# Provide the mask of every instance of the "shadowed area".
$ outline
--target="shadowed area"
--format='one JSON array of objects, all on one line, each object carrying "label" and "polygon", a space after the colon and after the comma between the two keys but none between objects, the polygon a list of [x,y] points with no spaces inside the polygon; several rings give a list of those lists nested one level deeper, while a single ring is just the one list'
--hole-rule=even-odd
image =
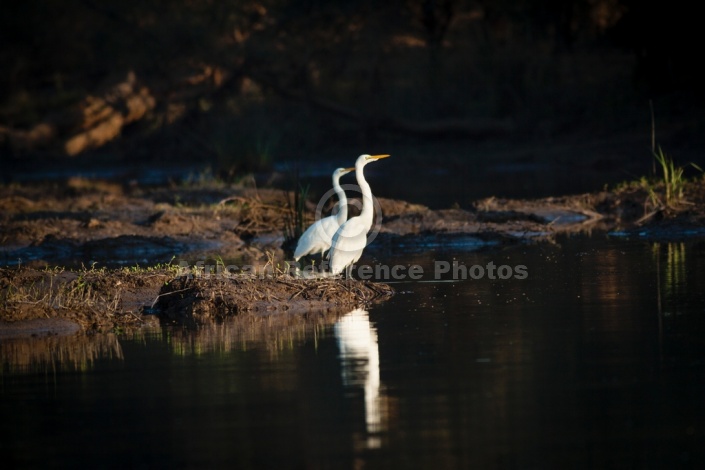
[{"label": "shadowed area", "polygon": [[[7,44],[0,56],[3,74],[0,90],[0,149],[4,181],[65,177],[66,168],[145,182],[187,178],[208,168],[219,178],[235,182],[256,171],[266,180],[280,178],[279,186],[291,187],[292,172],[278,176],[271,171],[284,165],[348,160],[377,148],[434,171],[427,156],[444,157],[444,167],[454,169],[446,179],[461,187],[454,174],[481,185],[477,172],[500,179],[513,172],[533,176],[582,173],[582,192],[650,169],[650,161],[640,158],[651,145],[650,112],[654,112],[658,143],[684,161],[703,161],[702,72],[691,45],[698,43],[698,21],[683,1],[640,3],[629,0],[505,1],[487,3],[468,0],[348,1],[315,4],[298,0],[141,2],[85,1],[70,3],[33,0],[14,4],[0,22],[0,38]],[[526,189],[544,196],[551,178]],[[548,189],[554,195],[572,191],[569,184]],[[494,191],[507,191],[512,184],[508,181]]]}]

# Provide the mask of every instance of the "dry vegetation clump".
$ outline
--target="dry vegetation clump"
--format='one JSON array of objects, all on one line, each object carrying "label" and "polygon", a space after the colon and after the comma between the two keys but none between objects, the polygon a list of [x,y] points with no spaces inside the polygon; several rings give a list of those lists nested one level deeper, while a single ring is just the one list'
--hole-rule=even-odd
[{"label": "dry vegetation clump", "polygon": [[357,307],[393,295],[393,289],[387,285],[369,282],[331,278],[319,279],[303,279],[280,273],[258,276],[247,274],[233,275],[226,273],[217,275],[184,273],[176,266],[163,266],[154,268],[64,270],[60,269],[39,270],[27,267],[12,269],[0,269],[0,326],[27,320],[46,319],[61,319],[77,323],[85,331],[101,331],[122,330],[140,327],[158,317],[163,323],[193,326],[235,315],[277,313],[288,315],[327,311]]},{"label": "dry vegetation clump", "polygon": [[249,275],[210,277],[201,277],[185,275],[175,279],[164,286],[155,305],[162,319],[181,324],[201,324],[213,319],[217,320],[236,315],[246,315],[261,316],[275,312],[290,314],[324,313],[331,309],[343,311],[389,297],[394,293],[393,289],[386,284],[355,280],[343,280],[335,278],[321,278],[305,279],[284,275],[277,275],[263,278]]},{"label": "dry vegetation clump", "polygon": [[247,195],[239,195],[230,197],[220,201],[219,206],[222,207],[226,206],[231,208],[237,215],[239,223],[235,231],[241,238],[245,239],[264,234],[270,234],[275,227],[281,230],[289,223],[294,216],[289,200],[289,193],[282,191],[276,192],[267,190],[267,196],[263,197],[257,192]]},{"label": "dry vegetation clump", "polygon": [[0,322],[14,322],[41,318],[69,320],[78,324],[86,331],[107,331],[112,329],[141,326],[145,321],[141,311],[157,294],[161,285],[176,275],[172,268],[162,268],[133,270],[125,269],[120,270],[88,269],[75,271],[60,269],[49,269],[41,270],[24,267],[16,269],[0,269]]}]

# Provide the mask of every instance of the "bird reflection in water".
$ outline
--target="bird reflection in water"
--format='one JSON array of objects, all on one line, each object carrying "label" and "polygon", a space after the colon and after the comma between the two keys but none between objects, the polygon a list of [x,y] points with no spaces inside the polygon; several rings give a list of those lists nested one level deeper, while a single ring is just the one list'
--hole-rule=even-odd
[{"label": "bird reflection in water", "polygon": [[362,387],[364,391],[365,417],[367,434],[365,444],[366,448],[377,448],[381,447],[380,433],[386,430],[388,415],[386,404],[386,398],[380,391],[379,353],[377,331],[371,323],[367,311],[360,309],[356,309],[343,316],[334,326],[334,333],[338,343],[342,365],[342,375],[343,383],[346,388]]}]

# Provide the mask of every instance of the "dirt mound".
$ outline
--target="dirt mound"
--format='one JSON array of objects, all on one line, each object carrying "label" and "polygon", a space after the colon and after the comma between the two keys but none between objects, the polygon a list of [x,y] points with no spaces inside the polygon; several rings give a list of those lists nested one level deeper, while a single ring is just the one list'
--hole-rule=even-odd
[{"label": "dirt mound", "polygon": [[182,276],[166,284],[161,290],[158,301],[155,305],[161,319],[182,324],[199,324],[210,320],[245,314],[260,316],[276,312],[289,315],[325,312],[329,310],[338,310],[342,312],[390,297],[394,292],[392,288],[385,284],[353,280],[342,280],[333,278],[311,279],[303,279],[286,276],[261,278],[244,276],[233,277],[201,278],[190,276]]},{"label": "dirt mound", "polygon": [[[87,332],[121,330],[157,323],[196,326],[214,320],[222,320],[227,317],[248,315],[263,316],[272,314],[297,315],[340,313],[390,297],[394,291],[386,284],[334,278],[298,278],[284,274],[270,275],[196,275],[182,272],[176,266],[149,269],[135,268],[128,269],[40,270],[26,267],[0,270],[0,335],[19,336],[48,334],[55,330],[56,323],[40,324],[37,319],[57,321],[71,322]],[[35,329],[19,324],[34,321]]]},{"label": "dirt mound", "polygon": [[75,323],[85,331],[106,331],[117,328],[137,327],[149,322],[142,314],[143,308],[155,299],[162,285],[175,276],[168,269],[118,270],[96,269],[71,270],[55,269],[40,270],[27,267],[0,269],[0,322],[12,323],[40,319],[58,319]]}]

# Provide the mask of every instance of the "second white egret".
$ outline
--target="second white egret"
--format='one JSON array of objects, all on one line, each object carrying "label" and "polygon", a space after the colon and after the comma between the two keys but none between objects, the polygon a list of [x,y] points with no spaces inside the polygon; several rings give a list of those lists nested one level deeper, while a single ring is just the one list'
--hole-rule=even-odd
[{"label": "second white egret", "polygon": [[340,184],[340,177],[354,170],[356,168],[339,168],[334,171],[332,176],[333,188],[338,198],[337,209],[337,213],[318,220],[308,227],[299,239],[294,254],[294,258],[297,262],[302,257],[308,255],[323,254],[330,249],[333,237],[337,230],[347,219],[348,212],[346,195]]}]

